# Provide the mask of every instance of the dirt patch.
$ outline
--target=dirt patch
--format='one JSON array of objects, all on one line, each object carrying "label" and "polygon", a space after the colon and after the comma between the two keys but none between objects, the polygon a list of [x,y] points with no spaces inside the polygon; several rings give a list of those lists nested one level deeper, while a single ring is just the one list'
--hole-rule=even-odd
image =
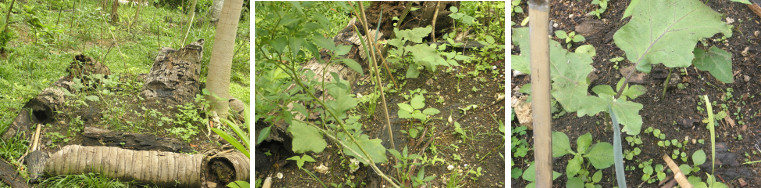
[{"label": "dirt patch", "polygon": [[[441,70],[431,73],[426,71],[422,72],[419,78],[402,80],[405,69],[399,68],[395,73],[398,80],[407,83],[398,89],[387,88],[386,97],[396,147],[400,152],[406,146],[410,154],[419,154],[430,160],[434,158],[443,159],[434,163],[425,163],[425,176],[433,176],[437,177],[429,184],[435,187],[447,186],[447,181],[456,173],[461,181],[457,184],[478,187],[504,187],[505,166],[504,149],[504,135],[498,131],[498,125],[505,122],[504,93],[504,62],[495,61],[487,63],[494,66],[489,70],[476,70],[476,62],[446,70]],[[351,163],[350,157],[346,156],[336,144],[329,141],[327,148],[321,153],[311,154],[317,162],[307,163],[302,167],[313,173],[327,185],[333,183],[337,185],[353,185],[361,187],[380,187],[387,184],[368,167],[361,165],[358,171],[352,173],[349,167]],[[266,157],[272,168],[257,174],[259,180],[269,176],[273,177],[273,187],[311,187],[320,186],[319,182],[311,178],[292,161],[285,161],[283,159],[294,155],[280,153],[284,147],[290,152],[290,147],[265,142],[257,148],[257,152],[272,153]],[[407,130],[420,123],[398,118],[398,103],[410,102],[402,95],[408,95],[410,90],[427,90],[424,95],[426,107],[436,108],[442,112],[433,116],[431,121],[425,125],[416,138],[400,131]],[[391,148],[390,139],[384,126],[386,121],[379,97],[373,114],[367,114],[371,111],[368,103],[362,103],[353,113],[361,115],[360,121],[371,138],[380,138],[386,148]],[[355,95],[369,96],[374,90],[367,74],[352,87]],[[389,176],[397,179],[400,175],[391,162],[378,165],[380,169]],[[455,130],[453,123],[448,122],[451,116],[452,122],[458,122],[468,137],[462,138]],[[475,172],[481,167],[479,178],[474,174],[469,174],[470,169]],[[318,173],[320,166],[324,166],[329,169],[324,173]],[[285,176],[281,179],[275,178],[277,173],[281,173]],[[479,72],[477,76],[467,73],[472,71]],[[422,168],[417,166],[413,176]],[[389,154],[389,160],[394,161],[393,157]],[[279,164],[272,161],[284,161]],[[450,164],[454,169],[447,169]]]},{"label": "dirt patch", "polygon": [[[716,42],[710,39],[706,40],[707,47],[716,46],[732,53],[732,64],[735,82],[731,84],[722,84],[707,72],[699,71],[692,67],[675,69],[668,87],[665,97],[661,96],[664,81],[669,71],[662,65],[653,66],[652,72],[646,76],[642,84],[649,91],[633,101],[645,105],[640,112],[643,122],[642,131],[651,126],[666,134],[666,140],[676,139],[680,141],[689,140],[684,149],[689,155],[701,149],[707,152],[709,164],[711,147],[709,132],[701,120],[707,117],[706,112],[698,109],[705,107],[700,97],[707,94],[714,103],[714,113],[726,108],[729,117],[716,126],[717,137],[717,162],[716,175],[719,180],[731,186],[739,186],[741,178],[750,185],[761,185],[758,172],[761,166],[757,163],[743,164],[747,160],[754,161],[761,158],[761,151],[755,149],[761,130],[754,125],[761,123],[761,119],[758,115],[761,99],[756,96],[761,87],[754,79],[761,75],[756,60],[758,49],[758,44],[761,40],[757,33],[761,28],[759,17],[743,4],[722,0],[708,2],[708,6],[722,14],[725,18],[734,20],[733,36],[725,42]],[[580,33],[594,33],[582,44],[592,44],[596,49],[598,54],[594,58],[594,74],[597,79],[592,82],[590,88],[596,85],[615,85],[622,76],[617,70],[632,64],[622,62],[617,65],[607,60],[617,57],[625,57],[625,53],[614,44],[612,36],[618,29],[628,22],[630,18],[620,20],[624,10],[628,5],[628,1],[611,1],[607,10],[599,20],[585,17],[585,14],[597,8],[588,1],[561,0],[552,2],[550,19],[554,25],[553,30],[576,31]],[[569,113],[553,120],[553,131],[560,131],[567,134],[575,148],[575,139],[581,135],[590,132],[595,140],[612,142],[612,132],[609,118],[605,114],[589,117],[577,118],[575,113]],[[653,160],[653,164],[664,164],[660,157],[665,154],[670,155],[674,147],[660,147],[655,144],[660,140],[651,135],[643,132],[640,136],[644,144],[640,145],[642,153],[631,160],[625,160],[625,166],[637,166],[641,161]],[[626,171],[627,185],[634,186],[641,185],[647,187],[656,184],[642,184],[642,169],[636,167],[636,170]],[[528,76],[513,76],[511,87],[514,95],[523,95],[516,91],[522,86],[530,81]],[[612,187],[616,184],[612,167],[604,170],[605,174],[600,185],[604,187]],[[555,159],[553,170],[564,173],[569,156]],[[563,176],[554,181],[555,188],[564,186],[567,178]],[[521,179],[513,180],[511,184],[516,187],[524,187],[527,182]],[[518,14],[512,17],[513,22],[520,23],[527,14]],[[704,172],[710,172],[710,167],[706,166],[700,169],[701,178],[705,179]],[[518,159],[515,166],[524,168],[528,165]],[[634,149],[624,142],[623,150]],[[533,153],[527,155],[528,161],[533,161]],[[721,144],[726,146],[724,151],[718,151]],[[514,47],[511,54],[516,54],[520,51]],[[704,144],[694,142],[701,139],[705,140]],[[522,137],[532,143],[530,136]],[[678,163],[685,164],[684,160],[674,160]],[[519,126],[515,121],[511,127]],[[699,43],[699,47],[708,49]],[[722,161],[726,165],[717,165]],[[528,8],[523,4],[524,11]]]}]

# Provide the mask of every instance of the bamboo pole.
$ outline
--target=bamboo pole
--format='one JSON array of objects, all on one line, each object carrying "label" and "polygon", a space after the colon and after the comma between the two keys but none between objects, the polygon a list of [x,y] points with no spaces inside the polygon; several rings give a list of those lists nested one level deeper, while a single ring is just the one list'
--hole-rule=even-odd
[{"label": "bamboo pole", "polygon": [[534,145],[535,151],[536,187],[552,187],[552,163],[551,150],[552,146],[551,131],[550,91],[549,46],[549,0],[529,0],[530,37],[530,45],[531,81],[532,87],[531,91],[532,101]]}]

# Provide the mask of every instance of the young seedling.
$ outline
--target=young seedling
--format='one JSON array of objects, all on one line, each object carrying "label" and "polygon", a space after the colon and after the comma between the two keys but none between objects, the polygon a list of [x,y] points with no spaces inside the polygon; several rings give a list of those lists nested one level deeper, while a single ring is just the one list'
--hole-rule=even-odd
[{"label": "young seedling", "polygon": [[576,43],[585,41],[585,40],[584,36],[575,33],[575,31],[568,33],[566,31],[562,30],[557,30],[556,32],[555,30],[555,35],[560,39],[564,39],[566,44],[566,45],[567,48],[571,48],[572,44],[572,43]]}]

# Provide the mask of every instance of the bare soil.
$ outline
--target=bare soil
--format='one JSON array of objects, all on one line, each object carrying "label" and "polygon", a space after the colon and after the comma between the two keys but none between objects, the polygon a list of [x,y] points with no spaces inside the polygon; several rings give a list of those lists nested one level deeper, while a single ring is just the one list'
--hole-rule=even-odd
[{"label": "bare soil", "polygon": [[[761,151],[757,150],[761,129],[757,126],[761,121],[758,115],[760,108],[761,97],[756,97],[761,86],[757,80],[761,74],[757,60],[761,38],[757,33],[761,30],[760,17],[752,12],[746,5],[726,0],[707,1],[707,5],[728,19],[734,19],[733,36],[725,42],[715,42],[711,39],[707,40],[708,47],[698,44],[701,48],[706,49],[711,46],[716,46],[732,53],[732,64],[735,82],[730,84],[722,84],[707,72],[699,71],[693,67],[675,69],[672,78],[677,77],[668,87],[665,97],[661,97],[664,81],[669,73],[663,65],[654,66],[652,72],[646,76],[644,85],[648,90],[646,94],[633,100],[644,105],[640,113],[643,119],[642,131],[649,127],[658,128],[667,135],[666,140],[676,139],[680,141],[689,140],[684,150],[690,155],[701,148],[708,154],[708,165],[701,166],[701,178],[705,180],[705,172],[710,173],[711,148],[709,131],[701,120],[707,117],[706,111],[697,111],[698,107],[705,108],[705,104],[699,106],[700,97],[706,95],[717,103],[714,107],[714,114],[721,109],[721,104],[728,107],[730,121],[726,119],[716,126],[717,157],[715,174],[720,181],[733,187],[740,187],[740,178],[753,187],[761,185],[760,163],[743,164],[746,160],[755,161],[761,159]],[[585,36],[588,40],[575,46],[590,44],[596,48],[598,54],[594,58],[594,74],[597,79],[592,82],[590,88],[599,84],[614,85],[622,76],[608,59],[616,57],[624,57],[625,53],[614,44],[612,37],[615,32],[631,19],[620,20],[624,10],[630,1],[609,1],[609,7],[592,29],[593,36]],[[577,136],[590,132],[596,141],[604,141],[612,143],[612,132],[609,118],[603,113],[593,117],[588,116],[577,118],[575,113],[569,113],[553,120],[553,131],[560,131],[568,134],[574,148]],[[552,0],[550,20],[558,25],[552,30],[573,31],[584,22],[597,18],[585,18],[585,14],[597,8],[590,0]],[[637,166],[639,162],[653,159],[653,164],[665,164],[661,158],[665,154],[670,154],[674,147],[663,148],[655,145],[659,139],[643,132],[640,136],[644,144],[639,146],[643,152],[632,160],[625,160],[625,165]],[[631,171],[625,171],[628,186],[650,187],[656,184],[642,184],[640,179],[643,174],[641,168]],[[599,184],[603,187],[612,187],[616,185],[613,167],[604,170],[603,181]],[[514,96],[519,95],[518,88],[530,81],[528,76],[513,76],[511,87]],[[571,159],[567,156],[554,160],[553,170],[564,173],[567,161]],[[521,179],[513,179],[511,185],[515,187],[524,187],[528,182]],[[554,181],[554,187],[564,187],[567,178],[563,176]],[[518,14],[512,17],[513,22],[520,23],[527,14]],[[526,169],[527,165],[520,160],[515,160],[515,166]],[[530,130],[524,138],[533,143]],[[693,139],[704,139],[706,144],[694,143]],[[619,67],[631,66],[630,62],[620,62]],[[533,161],[533,151],[529,151],[528,161]],[[624,142],[623,150],[633,149]],[[518,54],[519,50],[513,46],[512,54]],[[732,96],[728,96],[727,89],[733,89]],[[742,51],[747,48],[747,54],[742,56]],[[513,121],[512,127],[518,126],[517,121]],[[676,84],[682,84],[685,88],[678,88]],[[529,10],[524,3],[523,10]],[[683,161],[674,159],[680,165]],[[718,34],[713,39],[722,37]]]}]

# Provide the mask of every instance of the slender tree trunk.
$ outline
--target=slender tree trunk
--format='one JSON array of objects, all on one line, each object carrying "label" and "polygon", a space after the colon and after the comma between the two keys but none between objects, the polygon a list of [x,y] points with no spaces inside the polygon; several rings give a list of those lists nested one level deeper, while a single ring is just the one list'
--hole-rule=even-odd
[{"label": "slender tree trunk", "polygon": [[186,33],[181,44],[185,44],[186,39],[189,34],[189,32],[193,25],[195,13],[195,11],[198,0],[194,0],[191,6],[190,13],[190,20],[188,24],[188,28]]},{"label": "slender tree trunk", "polygon": [[12,0],[9,8],[7,14],[6,12],[5,20],[2,30],[0,30],[0,31],[5,32],[5,31],[7,28],[9,24],[9,18],[11,14],[14,3],[15,5],[15,0]]},{"label": "slender tree trunk", "polygon": [[138,22],[139,18],[140,11],[142,6],[142,0],[137,0],[138,6],[137,4],[137,8],[134,19],[133,19],[132,23],[130,23],[129,29],[131,29],[132,25]]},{"label": "slender tree trunk", "polygon": [[224,4],[220,18],[219,24],[216,29],[216,35],[212,51],[211,60],[207,77],[206,87],[212,94],[222,98],[210,97],[214,111],[221,117],[226,117],[228,109],[229,89],[230,74],[238,22],[241,14],[242,0],[227,0]]},{"label": "slender tree trunk", "polygon": [[111,23],[114,24],[119,22],[118,11],[118,7],[119,3],[118,0],[114,0],[112,5],[111,16]]}]

